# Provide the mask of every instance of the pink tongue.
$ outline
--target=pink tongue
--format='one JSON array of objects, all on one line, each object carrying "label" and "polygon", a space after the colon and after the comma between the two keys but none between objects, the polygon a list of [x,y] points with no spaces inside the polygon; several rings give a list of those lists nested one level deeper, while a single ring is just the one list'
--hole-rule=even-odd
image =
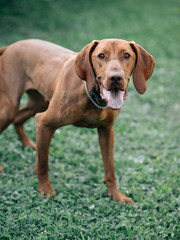
[{"label": "pink tongue", "polygon": [[126,91],[116,90],[112,90],[110,91],[106,90],[101,84],[100,90],[100,94],[103,100],[104,99],[107,103],[108,107],[112,108],[113,109],[120,109],[122,107],[124,100],[127,96],[126,95]]}]

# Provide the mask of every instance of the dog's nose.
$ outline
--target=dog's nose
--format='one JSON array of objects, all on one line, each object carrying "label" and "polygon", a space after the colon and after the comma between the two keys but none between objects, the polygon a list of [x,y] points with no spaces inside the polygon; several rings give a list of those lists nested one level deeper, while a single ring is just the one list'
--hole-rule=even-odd
[{"label": "dog's nose", "polygon": [[115,75],[111,76],[110,80],[113,82],[118,82],[122,80],[122,77],[118,75]]},{"label": "dog's nose", "polygon": [[116,83],[120,82],[123,78],[123,73],[119,72],[110,72],[109,75],[109,79],[112,83]]}]

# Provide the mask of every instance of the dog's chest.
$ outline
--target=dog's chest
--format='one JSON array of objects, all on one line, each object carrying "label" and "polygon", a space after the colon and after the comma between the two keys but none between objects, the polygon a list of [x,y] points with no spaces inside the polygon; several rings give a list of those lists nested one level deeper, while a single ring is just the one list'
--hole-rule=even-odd
[{"label": "dog's chest", "polygon": [[103,123],[103,121],[98,119],[87,119],[89,120],[84,120],[76,122],[74,125],[78,127],[83,127],[92,128],[96,128],[102,125]]},{"label": "dog's chest", "polygon": [[74,125],[79,127],[96,128],[105,125],[111,125],[113,123],[117,116],[119,111],[118,112],[114,111],[112,114],[112,112],[107,110],[102,110],[98,115],[97,110],[95,114],[92,113],[94,112],[89,112],[85,113],[85,114],[82,118],[82,120],[77,121]]}]

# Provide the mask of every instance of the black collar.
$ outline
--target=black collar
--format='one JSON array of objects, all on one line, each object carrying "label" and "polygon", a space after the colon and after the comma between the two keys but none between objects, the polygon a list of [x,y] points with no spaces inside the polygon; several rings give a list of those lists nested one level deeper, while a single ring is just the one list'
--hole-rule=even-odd
[{"label": "black collar", "polygon": [[95,88],[93,88],[91,92],[92,92],[93,96],[99,100],[104,103],[106,103],[106,101],[105,100],[101,98],[100,94],[97,92]]}]

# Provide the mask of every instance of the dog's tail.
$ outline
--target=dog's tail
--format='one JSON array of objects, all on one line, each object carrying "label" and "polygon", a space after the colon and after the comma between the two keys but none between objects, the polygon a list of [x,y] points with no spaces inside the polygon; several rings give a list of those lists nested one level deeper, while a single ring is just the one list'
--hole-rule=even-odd
[{"label": "dog's tail", "polygon": [[8,47],[9,46],[5,46],[5,47],[0,48],[0,55],[1,55],[5,52]]}]

